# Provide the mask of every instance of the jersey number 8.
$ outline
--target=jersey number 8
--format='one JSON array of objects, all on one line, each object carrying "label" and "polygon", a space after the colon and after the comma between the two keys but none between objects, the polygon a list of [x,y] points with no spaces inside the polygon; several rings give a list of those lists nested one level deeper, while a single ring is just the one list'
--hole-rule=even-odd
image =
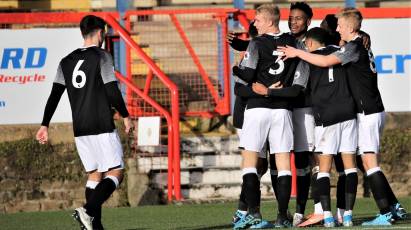
[{"label": "jersey number 8", "polygon": [[[86,74],[81,70],[79,70],[80,67],[84,61],[85,60],[79,60],[76,65],[73,71],[72,78],[72,83],[75,88],[83,88],[86,83]],[[81,77],[80,82],[77,81],[77,77]]]}]

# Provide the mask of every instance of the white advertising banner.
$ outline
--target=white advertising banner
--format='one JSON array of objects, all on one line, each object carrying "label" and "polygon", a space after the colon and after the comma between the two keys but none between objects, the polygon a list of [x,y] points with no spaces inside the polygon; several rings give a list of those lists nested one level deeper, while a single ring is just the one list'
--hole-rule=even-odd
[{"label": "white advertising banner", "polygon": [[[20,124],[41,123],[42,118],[46,102],[51,90],[59,62],[63,57],[67,55],[76,48],[81,47],[83,42],[79,28],[66,28],[64,29],[34,29],[16,30],[0,29],[0,35],[1,39],[0,46],[0,125],[7,124]],[[51,122],[71,122],[72,118],[66,91],[62,97],[55,113]]]},{"label": "white advertising banner", "polygon": [[[34,29],[16,30],[0,29],[0,125],[7,124],[21,124],[40,123],[42,118],[45,105],[52,86],[59,61],[73,50],[82,45],[82,38],[78,28],[63,28],[59,29]],[[386,111],[411,111],[411,18],[401,19],[367,19],[363,21],[362,29],[371,35],[372,49],[375,56],[379,85]],[[71,122],[71,112],[66,92],[62,97],[56,112],[53,117],[52,122]],[[288,31],[287,21],[281,21],[280,25],[281,31]],[[311,26],[319,26],[320,20],[314,20]]]},{"label": "white advertising banner", "polygon": [[375,62],[378,74],[378,81],[379,87],[385,107],[386,111],[411,111],[411,18],[406,19],[379,19],[365,20],[363,24],[364,31],[370,34],[371,40],[371,48],[375,56]]},{"label": "white advertising banner", "polygon": [[[371,49],[375,57],[376,69],[378,73],[378,82],[380,91],[386,111],[391,112],[398,112],[411,111],[411,18],[397,18],[395,19],[365,19],[362,24],[362,30],[368,33],[371,38]],[[288,26],[286,21],[281,21],[280,28],[283,31],[288,31]],[[313,20],[311,27],[320,26],[321,20]]]}]

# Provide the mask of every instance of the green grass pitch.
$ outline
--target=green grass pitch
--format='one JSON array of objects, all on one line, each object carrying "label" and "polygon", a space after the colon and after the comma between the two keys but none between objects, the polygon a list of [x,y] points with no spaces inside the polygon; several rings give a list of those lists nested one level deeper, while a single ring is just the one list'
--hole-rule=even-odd
[{"label": "green grass pitch", "polygon": [[[158,206],[146,206],[134,208],[107,208],[103,209],[103,224],[107,230],[134,230],[157,229],[190,229],[194,230],[217,229],[231,229],[230,219],[236,208],[236,202],[227,202],[229,203],[168,205]],[[72,210],[68,211],[38,212],[7,214],[0,214],[0,229],[8,229],[6,230],[39,229],[43,230],[52,229],[79,229],[79,225],[71,216]],[[360,223],[365,220],[372,218],[377,212],[376,206],[372,198],[365,198],[356,200],[354,212],[354,221],[355,227],[342,229],[375,229],[377,228],[361,228]],[[270,200],[262,202],[262,213],[264,218],[273,221],[275,220],[276,206],[274,201]],[[407,217],[409,219],[397,222],[392,226],[387,229],[411,229],[411,217]],[[409,211],[411,211],[411,197],[407,197],[400,199],[403,206]],[[307,203],[307,213],[312,212],[312,200]],[[290,211],[293,211],[295,204],[294,199],[290,203]],[[319,228],[309,228],[312,229],[321,229]]]}]

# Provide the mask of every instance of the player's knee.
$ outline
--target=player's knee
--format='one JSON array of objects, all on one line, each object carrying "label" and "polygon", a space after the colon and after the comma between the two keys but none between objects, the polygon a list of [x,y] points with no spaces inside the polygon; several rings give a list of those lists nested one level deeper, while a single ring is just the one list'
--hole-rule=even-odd
[{"label": "player's knee", "polygon": [[88,172],[88,180],[93,181],[97,181],[97,182],[101,181],[102,177],[102,173],[101,172],[97,172],[97,170],[90,172]]}]

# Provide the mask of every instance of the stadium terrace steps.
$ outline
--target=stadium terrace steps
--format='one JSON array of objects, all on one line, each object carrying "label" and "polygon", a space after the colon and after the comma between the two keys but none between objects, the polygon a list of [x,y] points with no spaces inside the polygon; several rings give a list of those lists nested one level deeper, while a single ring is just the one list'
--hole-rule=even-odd
[{"label": "stadium terrace steps", "polygon": [[[180,73],[178,74],[168,74],[168,77],[179,87],[179,94],[180,112],[183,113],[187,111],[214,111],[215,103],[205,83],[202,79],[199,73]],[[149,96],[158,102],[158,103],[166,108],[169,108],[171,103],[170,92],[160,80],[155,76],[151,82],[151,86],[149,90]],[[133,83],[142,89],[145,87],[146,75],[133,75]],[[151,107],[145,107],[144,102],[140,97],[136,97],[132,102],[132,106],[138,106],[142,111],[151,110]],[[210,77],[210,80],[216,90],[220,92],[221,86],[216,79]]]},{"label": "stadium terrace steps", "polygon": [[[144,16],[140,15],[131,17],[131,29],[132,39],[143,48],[143,51],[154,60],[157,65],[177,86],[179,90],[180,110],[181,113],[190,112],[213,112],[216,104],[201,75],[199,70],[171,19],[169,15],[154,15]],[[219,63],[218,32],[217,34],[218,23],[216,19],[212,17],[212,14],[187,14],[181,15],[177,14],[176,16],[180,23],[185,35],[189,41],[194,52],[214,88],[217,92],[221,92],[221,85],[218,77],[223,75],[222,71],[222,67]],[[133,50],[131,53],[131,71],[134,83],[142,89],[149,73],[149,69]],[[149,90],[149,96],[166,108],[170,107],[171,101],[169,91],[163,83],[156,77],[154,77]],[[154,110],[148,106],[137,97],[133,103],[136,107],[135,111],[146,113]],[[143,107],[139,111],[138,107]]]},{"label": "stadium terrace steps", "polygon": [[[162,71],[167,75],[172,74],[189,74],[198,73],[198,67],[194,63],[191,57],[183,56],[175,57],[177,56],[173,57],[153,58],[153,59]],[[214,55],[208,56],[204,55],[199,58],[201,63],[207,74],[212,77],[217,75],[217,56],[212,56]],[[147,74],[149,69],[143,62],[138,59],[132,61],[131,73],[134,75],[140,75]],[[197,74],[199,77],[201,75]]]},{"label": "stadium terrace steps", "polygon": [[[162,42],[164,43],[158,43],[150,47],[148,44],[140,43],[140,45],[146,53],[148,55],[154,59],[158,59],[176,57],[182,57],[191,58],[188,53],[187,49],[183,43],[168,43]],[[199,41],[194,44],[193,48],[195,49],[196,54],[200,56],[200,57],[204,56],[208,57],[209,56],[217,56],[218,52],[216,45],[215,47],[215,42],[209,41]],[[140,60],[135,52],[131,49],[131,57],[133,61]]]},{"label": "stadium terrace steps", "polygon": [[[197,200],[218,199],[234,199],[238,197],[241,183],[241,168],[240,170],[241,156],[238,147],[239,141],[237,135],[227,135],[215,134],[217,135],[185,136],[181,136],[181,178],[182,194],[185,199]],[[138,171],[149,175],[151,187],[152,186],[166,191],[167,183],[167,169],[168,159],[165,155],[167,151],[166,146],[161,147],[139,147],[139,152],[144,152],[144,154],[137,153],[138,157]],[[262,177],[262,196],[272,196],[270,177],[268,173]],[[162,154],[155,154],[161,150]]]}]

